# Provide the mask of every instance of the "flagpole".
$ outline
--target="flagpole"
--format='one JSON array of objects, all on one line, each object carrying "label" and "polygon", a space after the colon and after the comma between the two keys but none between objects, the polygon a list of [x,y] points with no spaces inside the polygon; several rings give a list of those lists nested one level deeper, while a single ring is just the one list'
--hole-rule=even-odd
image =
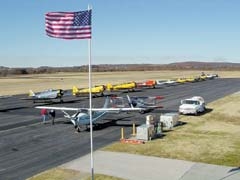
[{"label": "flagpole", "polygon": [[[91,172],[92,180],[94,180],[94,169],[93,152],[93,133],[92,116],[92,94],[91,90],[92,86],[92,74],[91,57],[91,37],[88,41],[88,55],[89,65],[89,69],[88,73],[89,72],[88,76],[89,80],[89,107],[90,111],[89,109],[90,117],[90,142],[91,154],[90,152],[91,160]],[[88,4],[88,10],[92,9]]]}]

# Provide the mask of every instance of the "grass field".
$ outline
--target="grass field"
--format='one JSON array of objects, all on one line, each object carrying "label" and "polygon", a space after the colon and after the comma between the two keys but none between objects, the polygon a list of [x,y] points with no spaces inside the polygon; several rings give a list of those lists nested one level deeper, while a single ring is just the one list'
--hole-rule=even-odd
[{"label": "grass field", "polygon": [[[88,87],[88,73],[58,73],[54,74],[50,74],[30,75],[12,76],[3,78],[0,78],[0,95],[27,94],[30,89],[37,92],[42,91],[48,89],[57,89],[55,88],[63,89],[71,89],[74,85],[80,88]],[[200,75],[201,71],[135,71],[137,72],[130,71],[132,72],[101,72],[92,74],[92,85],[95,85],[111,83],[113,84],[120,83],[128,81],[141,81],[151,79],[169,79],[181,77],[198,76]],[[230,78],[228,77],[240,78],[240,71],[221,71],[219,72],[213,72],[219,74],[223,78]],[[213,73],[211,72],[205,72],[206,73]]]},{"label": "grass field", "polygon": [[237,93],[218,100],[212,103],[207,105],[207,108],[212,111],[203,115],[197,116],[181,116],[179,120],[187,124],[176,127],[173,131],[165,132],[165,136],[162,138],[150,141],[145,144],[138,145],[122,144],[118,142],[104,148],[104,150],[111,151],[127,152],[135,154],[139,154],[152,156],[176,159],[213,164],[240,167],[240,161],[240,108],[239,104],[240,100],[240,93]]},{"label": "grass field", "polygon": [[[58,168],[54,168],[47,171],[45,171],[32,177],[27,179],[28,180],[90,180],[92,179],[90,174],[88,173],[82,173],[78,171],[67,169]],[[94,174],[94,179],[97,180],[122,180],[124,179],[120,178],[104,175],[100,174]]]}]

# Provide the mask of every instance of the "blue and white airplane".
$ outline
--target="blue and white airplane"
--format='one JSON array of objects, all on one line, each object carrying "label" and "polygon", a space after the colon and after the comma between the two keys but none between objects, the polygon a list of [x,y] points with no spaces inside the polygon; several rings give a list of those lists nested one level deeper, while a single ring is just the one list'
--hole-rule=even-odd
[{"label": "blue and white airplane", "polygon": [[[90,112],[91,112],[89,108],[80,108],[60,107],[42,106],[38,106],[34,108],[42,109],[59,110],[60,110],[65,114],[64,117],[69,118],[72,123],[78,132],[80,132],[81,127],[84,126],[88,126],[90,123]],[[111,113],[117,113],[135,111],[139,111],[143,110],[143,108],[131,107],[122,107],[118,108],[110,107],[110,108],[107,106],[111,105],[111,98],[107,96],[103,107],[101,108],[92,108],[92,124],[95,125],[97,121],[101,120],[106,114]],[[66,112],[68,111],[73,111],[77,112],[72,115]]]}]

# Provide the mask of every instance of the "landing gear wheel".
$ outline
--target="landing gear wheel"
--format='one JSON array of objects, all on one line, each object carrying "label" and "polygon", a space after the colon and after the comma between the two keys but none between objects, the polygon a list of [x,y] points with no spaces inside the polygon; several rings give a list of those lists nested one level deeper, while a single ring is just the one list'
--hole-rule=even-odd
[{"label": "landing gear wheel", "polygon": [[79,133],[81,132],[81,130],[80,126],[77,126],[76,128],[76,132]]},{"label": "landing gear wheel", "polygon": [[145,110],[140,110],[139,113],[141,114],[145,114]]}]

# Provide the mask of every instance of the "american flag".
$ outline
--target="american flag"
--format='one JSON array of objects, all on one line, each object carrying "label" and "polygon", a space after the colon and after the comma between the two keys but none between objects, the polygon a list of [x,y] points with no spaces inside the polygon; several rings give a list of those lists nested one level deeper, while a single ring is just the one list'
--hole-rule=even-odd
[{"label": "american flag", "polygon": [[71,12],[47,12],[45,16],[46,34],[51,37],[65,39],[91,39],[91,10],[85,10],[87,11]]}]

